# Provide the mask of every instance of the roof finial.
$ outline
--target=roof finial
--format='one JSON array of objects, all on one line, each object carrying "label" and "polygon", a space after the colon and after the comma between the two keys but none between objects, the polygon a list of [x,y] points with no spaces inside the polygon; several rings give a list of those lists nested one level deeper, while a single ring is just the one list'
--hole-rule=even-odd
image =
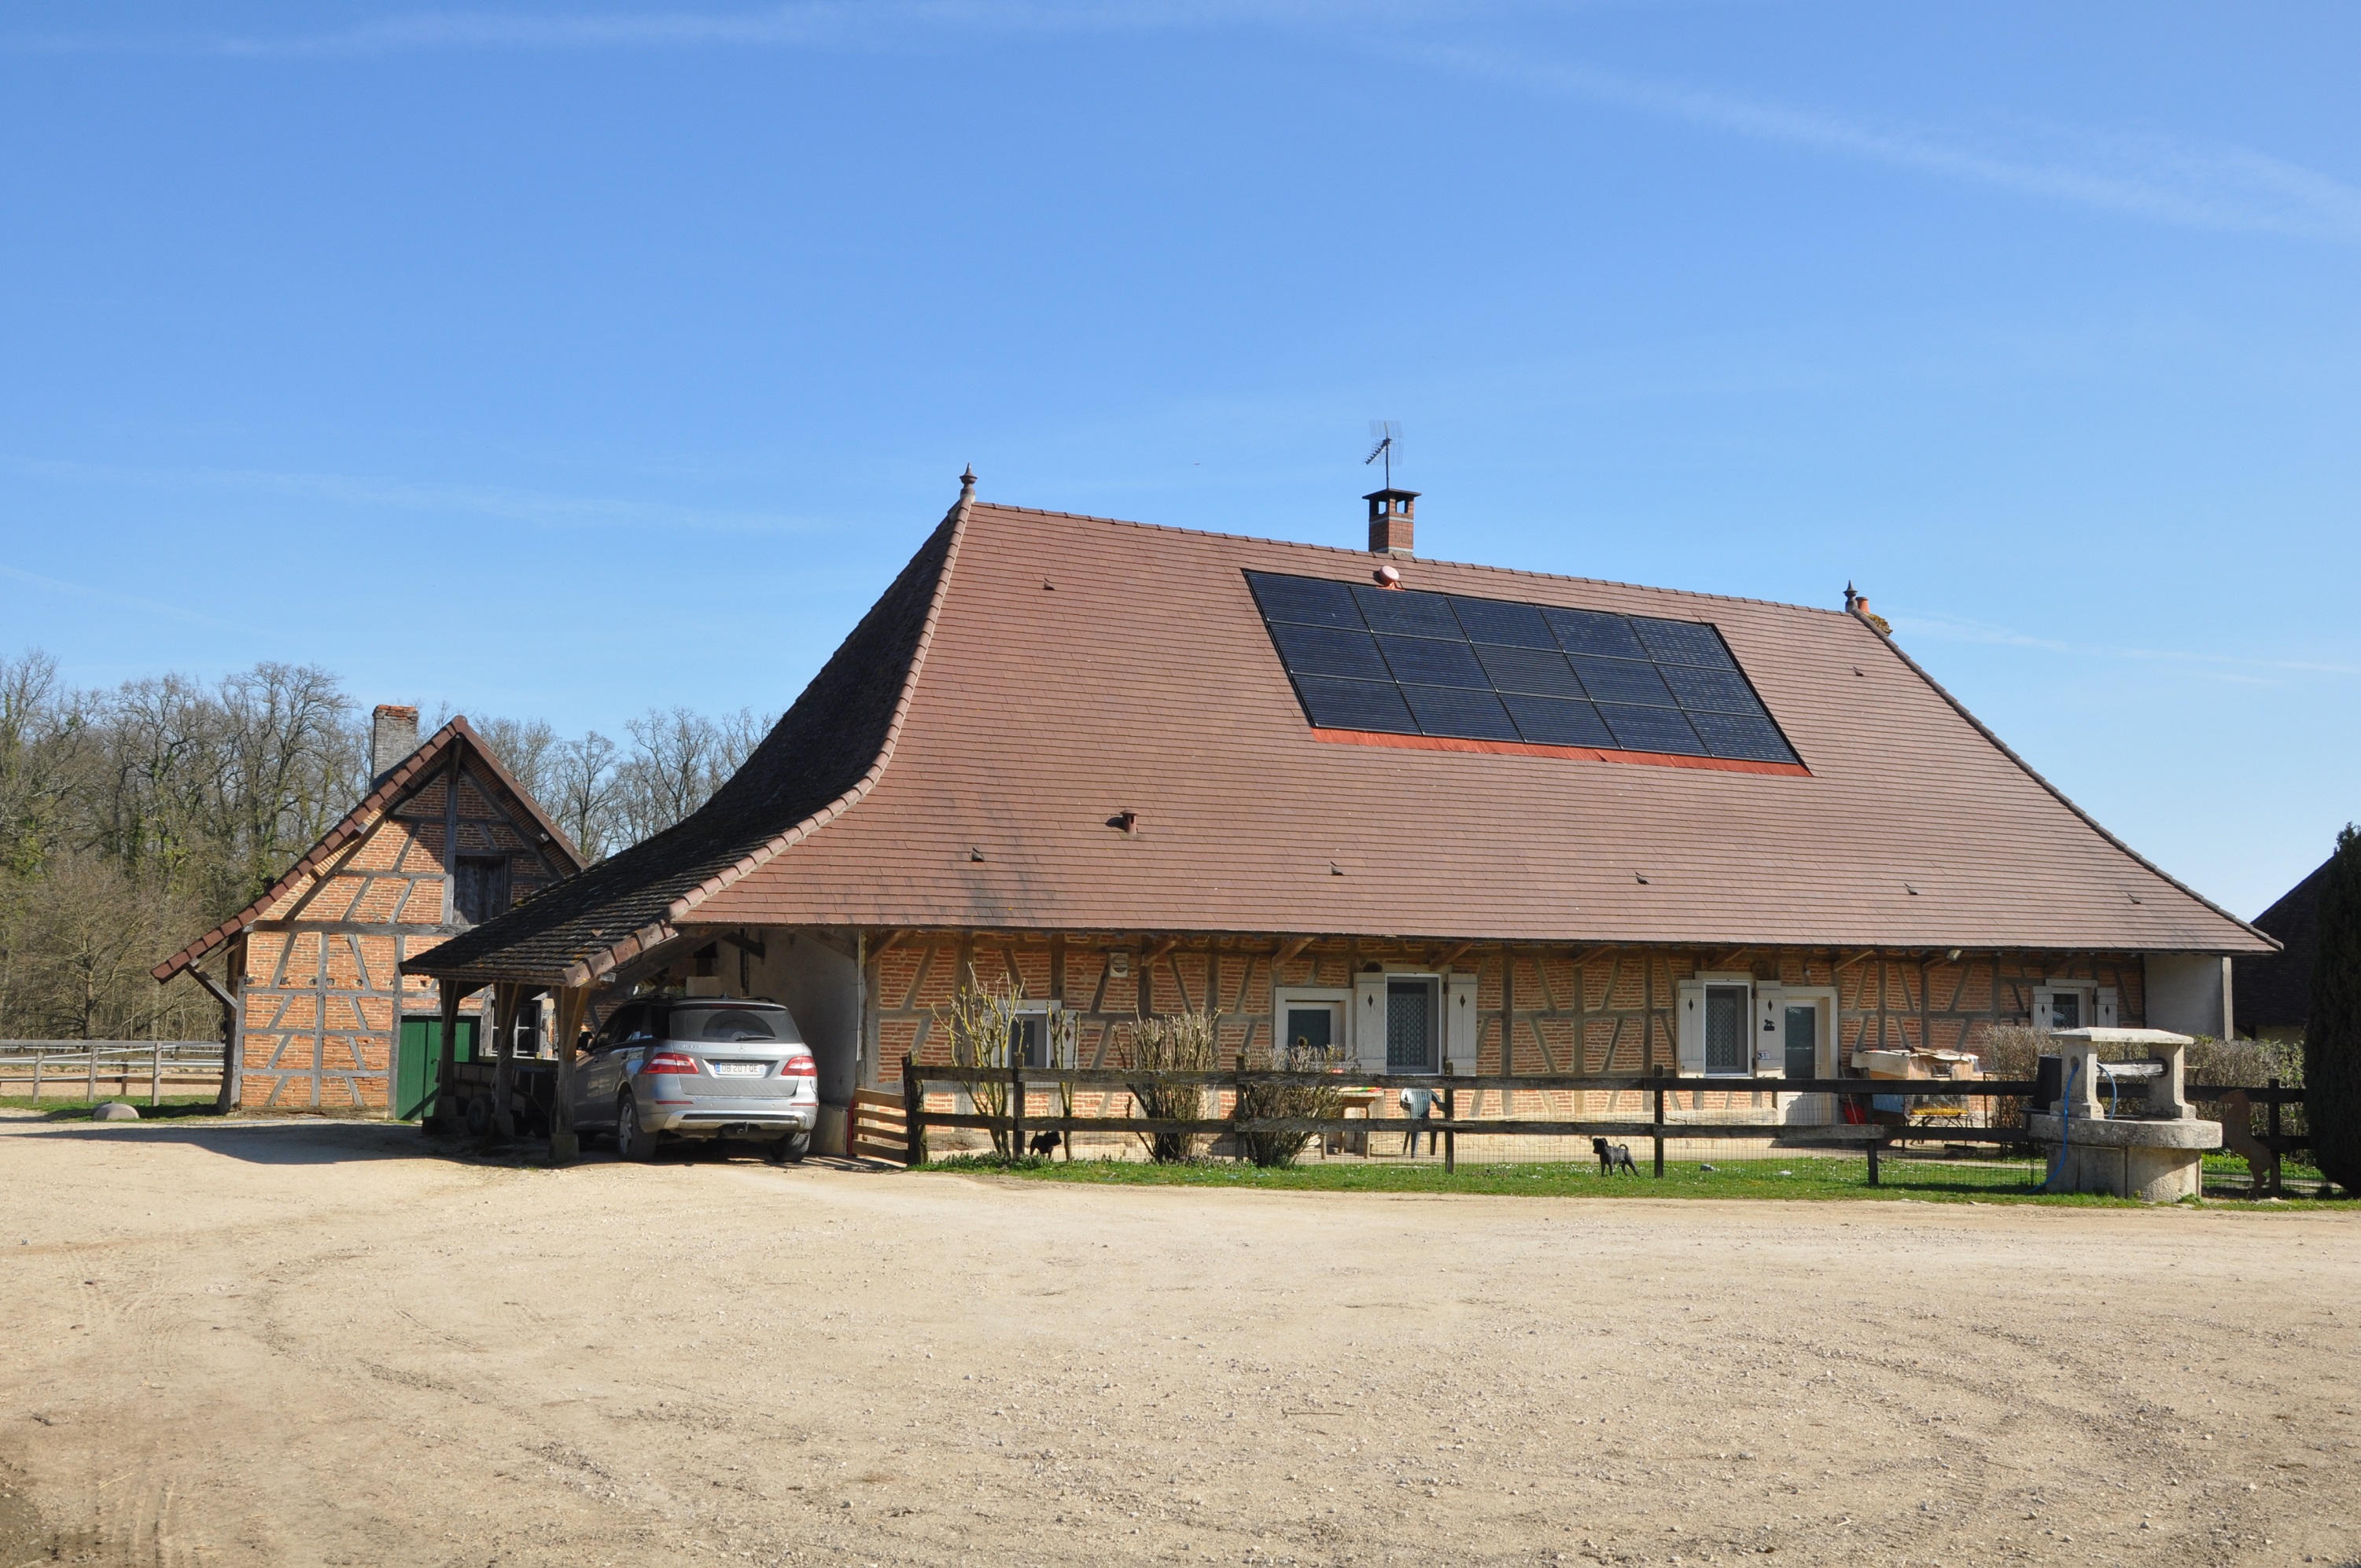
[{"label": "roof finial", "polygon": [[1853,584],[1849,579],[1844,591],[1844,609],[1849,613],[1853,610],[1858,598]]},{"label": "roof finial", "polygon": [[961,477],[961,483],[963,497],[972,496],[977,480],[972,464],[967,465]]}]

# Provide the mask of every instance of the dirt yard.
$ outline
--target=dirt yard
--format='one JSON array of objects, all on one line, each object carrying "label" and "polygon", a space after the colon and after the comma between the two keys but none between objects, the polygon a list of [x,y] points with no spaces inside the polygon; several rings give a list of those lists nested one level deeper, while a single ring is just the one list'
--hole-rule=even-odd
[{"label": "dirt yard", "polygon": [[1776,1563],[2350,1563],[2361,1558],[2361,1217],[1875,1204],[1422,1198],[1102,1188],[730,1162],[531,1171],[434,1157],[414,1131],[357,1124],[47,1125],[1,1120],[0,1563],[890,1563],[1723,1562],[1771,1552]]}]

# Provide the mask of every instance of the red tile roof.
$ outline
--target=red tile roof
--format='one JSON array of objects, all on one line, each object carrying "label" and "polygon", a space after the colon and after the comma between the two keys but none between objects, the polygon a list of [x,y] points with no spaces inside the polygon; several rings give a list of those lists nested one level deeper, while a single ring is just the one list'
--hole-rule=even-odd
[{"label": "red tile roof", "polygon": [[[828,802],[772,789],[773,813],[725,807],[691,855],[679,847],[643,863],[637,896],[567,900],[568,883],[429,956],[427,968],[578,980],[685,924],[1314,933],[1575,942],[2262,952],[2273,944],[2133,853],[2025,765],[1891,642],[1853,614],[1394,556],[1406,587],[1715,623],[1808,770],[1727,771],[1623,753],[1336,743],[1307,724],[1242,575],[1249,568],[1367,581],[1374,557],[1359,553],[977,503],[958,510],[912,566],[933,560],[925,620],[885,647],[866,620],[837,657],[888,658],[862,708],[840,707],[833,720],[876,738],[870,766]],[[546,902],[537,936],[519,924]],[[873,709],[895,688],[890,724]],[[1107,826],[1128,810],[1136,833]]]}]

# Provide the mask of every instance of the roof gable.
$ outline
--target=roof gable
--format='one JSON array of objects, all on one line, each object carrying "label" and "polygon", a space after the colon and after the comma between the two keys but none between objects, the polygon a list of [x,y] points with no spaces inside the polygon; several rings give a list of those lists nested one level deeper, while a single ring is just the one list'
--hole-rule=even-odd
[{"label": "roof gable", "polygon": [[406,799],[423,788],[456,751],[482,763],[511,798],[518,802],[549,839],[545,849],[556,850],[571,867],[580,867],[580,854],[570,839],[506,769],[462,717],[455,717],[384,775],[365,796],[252,903],[150,970],[157,981],[165,981],[198,963],[294,894],[343,851],[368,835]]},{"label": "roof gable", "polygon": [[723,890],[852,808],[883,775],[907,711],[970,509],[964,499],[942,521],[737,773],[691,817],[411,961],[412,970],[457,978],[529,978],[574,983],[662,938],[681,911]]}]

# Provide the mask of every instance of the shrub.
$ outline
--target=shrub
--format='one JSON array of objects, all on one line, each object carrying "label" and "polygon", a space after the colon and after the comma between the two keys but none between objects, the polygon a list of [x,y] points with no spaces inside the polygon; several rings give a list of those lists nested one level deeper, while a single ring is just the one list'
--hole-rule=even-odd
[{"label": "shrub", "polygon": [[[1315,1084],[1299,1085],[1251,1081],[1241,1087],[1235,1113],[1240,1119],[1330,1119],[1341,1115],[1341,1080]],[[1314,1134],[1301,1132],[1241,1132],[1237,1136],[1242,1155],[1258,1168],[1281,1168],[1291,1166]],[[1329,1072],[1343,1062],[1343,1052],[1333,1047],[1274,1047],[1265,1063],[1249,1062],[1249,1067],[1290,1072]]]},{"label": "shrub", "polygon": [[[933,1008],[933,1018],[950,1037],[951,1062],[954,1067],[1006,1070],[1016,1003],[1023,997],[1021,986],[1001,991],[985,990],[972,966],[965,981],[949,1002]],[[975,1112],[994,1119],[989,1130],[995,1152],[1005,1159],[1017,1153],[1010,1147],[1007,1124],[1008,1086],[1005,1078],[992,1078],[969,1085]]]},{"label": "shrub", "polygon": [[[1219,1066],[1216,1023],[1210,1011],[1196,1010],[1140,1019],[1129,1026],[1128,1069],[1146,1074],[1213,1070]],[[1173,1085],[1145,1076],[1129,1086],[1144,1119],[1199,1120],[1204,1096],[1199,1085]],[[1198,1140],[1195,1135],[1178,1133],[1138,1134],[1152,1161],[1159,1163],[1181,1163],[1194,1157]]]},{"label": "shrub", "polygon": [[2326,1177],[2349,1190],[2361,1190],[2361,834],[2349,823],[2340,833],[2319,893],[2317,937],[2305,1046],[2306,1113],[2312,1135],[2314,1162]]}]

